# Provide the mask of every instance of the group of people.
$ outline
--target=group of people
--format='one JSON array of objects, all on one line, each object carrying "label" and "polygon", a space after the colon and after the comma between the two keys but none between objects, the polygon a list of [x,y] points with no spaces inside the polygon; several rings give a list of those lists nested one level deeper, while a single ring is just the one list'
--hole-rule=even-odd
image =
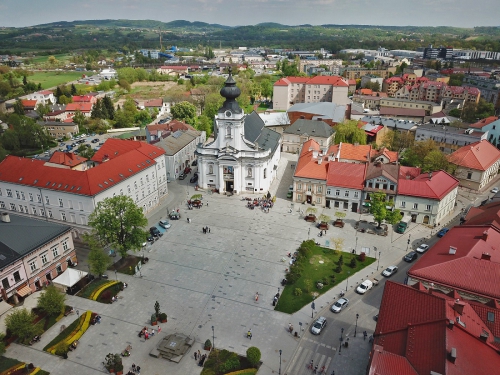
[{"label": "group of people", "polygon": [[203,229],[203,233],[206,234],[211,232],[210,228],[207,226],[202,228]]},{"label": "group of people", "polygon": [[198,365],[202,367],[204,363],[205,359],[206,361],[207,355],[205,354],[201,355],[200,351],[198,350],[199,351],[195,351],[194,354],[195,361],[198,361]]},{"label": "group of people", "polygon": [[126,374],[129,375],[140,374],[140,370],[141,370],[140,366],[136,365],[135,364],[134,362],[131,367],[131,371],[130,371]]},{"label": "group of people", "polygon": [[[139,332],[138,337],[140,337],[144,336],[145,340],[147,340],[151,337],[155,335],[155,330],[153,327],[150,332],[146,326]],[[162,327],[158,326],[158,333],[161,332],[161,328]]]},{"label": "group of people", "polygon": [[91,325],[100,324],[101,320],[102,319],[100,315],[96,315],[91,321]]},{"label": "group of people", "polygon": [[111,301],[111,303],[116,302],[118,299],[118,297],[116,296],[112,296]]}]

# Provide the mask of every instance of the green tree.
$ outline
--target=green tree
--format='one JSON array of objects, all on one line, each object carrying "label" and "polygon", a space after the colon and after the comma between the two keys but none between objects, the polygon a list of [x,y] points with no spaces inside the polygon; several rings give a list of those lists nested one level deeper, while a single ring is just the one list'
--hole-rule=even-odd
[{"label": "green tree", "polygon": [[8,129],[5,133],[2,134],[1,138],[2,146],[7,150],[12,151],[16,151],[20,149],[20,143],[19,138],[17,132],[12,129]]},{"label": "green tree", "polygon": [[171,113],[173,118],[182,121],[190,123],[194,123],[194,120],[196,116],[196,107],[192,104],[186,101],[181,101],[183,102],[178,103],[171,107]]},{"label": "green tree", "polygon": [[246,353],[248,361],[255,367],[259,362],[261,358],[261,351],[256,347],[252,346],[247,349]]},{"label": "green tree", "polygon": [[36,107],[36,111],[41,118],[43,118],[46,114],[50,112],[51,108],[50,104],[41,104],[41,103]]},{"label": "green tree", "polygon": [[430,151],[424,158],[423,161],[422,172],[429,172],[442,170],[447,171],[450,165],[446,156],[439,150]]},{"label": "green tree", "polygon": [[128,92],[132,91],[131,90],[131,86],[130,83],[126,80],[124,79],[120,79],[118,83],[118,84],[120,87]]},{"label": "green tree", "polygon": [[77,94],[77,90],[74,84],[71,84],[71,95],[73,95],[73,96]]},{"label": "green tree", "polygon": [[58,291],[55,286],[50,285],[41,292],[37,302],[37,307],[43,311],[47,314],[51,316],[56,316],[60,314],[63,310],[65,306],[66,295]]},{"label": "green tree", "polygon": [[29,311],[25,308],[21,308],[13,312],[7,316],[5,320],[5,324],[8,330],[18,337],[22,342],[32,339],[35,335],[40,334],[42,330],[39,325],[34,325],[33,322],[35,317],[33,313]]},{"label": "green tree", "polygon": [[20,99],[16,100],[13,106],[14,112],[16,114],[20,116],[24,116],[25,112],[24,107]]},{"label": "green tree", "polygon": [[105,109],[107,113],[107,119],[109,119],[113,120],[114,118],[115,109],[110,97],[106,95],[102,100],[102,105],[104,110]]},{"label": "green tree", "polygon": [[212,134],[213,124],[213,120],[204,115],[200,115],[196,124],[196,129],[200,131],[205,131],[206,133],[207,138]]},{"label": "green tree", "polygon": [[92,228],[92,234],[101,246],[111,245],[122,257],[126,257],[128,250],[139,251],[147,236],[147,232],[143,229],[147,224],[147,220],[144,215],[143,210],[136,205],[129,196],[119,195],[114,197],[105,199],[97,204],[96,208],[89,217],[89,224]]},{"label": "green tree", "polygon": [[95,152],[95,150],[90,147],[86,144],[80,144],[77,150],[79,155],[85,158],[90,159],[94,156]]},{"label": "green tree", "polygon": [[341,142],[354,144],[355,143],[362,145],[367,145],[367,139],[366,134],[364,130],[358,128],[358,122],[355,120],[348,120],[350,121],[345,121],[335,127],[336,132],[335,135],[335,143],[338,144]]},{"label": "green tree", "polygon": [[410,147],[403,153],[401,163],[406,166],[423,167],[424,159],[431,151],[438,150],[436,143],[431,139],[423,141],[415,142],[413,146]]},{"label": "green tree", "polygon": [[93,236],[87,234],[84,237],[84,241],[90,246],[90,251],[88,257],[88,261],[90,268],[91,273],[99,277],[104,274],[111,262],[110,258],[104,251],[104,250],[98,243]]},{"label": "green tree", "polygon": [[393,210],[386,208],[394,205],[391,201],[387,201],[385,193],[381,192],[375,192],[370,194],[370,212],[374,217],[375,220],[378,224],[378,228],[380,228],[382,221],[386,221],[394,225],[401,217],[398,209]]},{"label": "green tree", "polygon": [[[76,110],[74,115],[73,118],[73,122],[77,124],[79,127],[80,128],[85,125],[87,121],[87,117],[79,110]],[[81,129],[80,130],[81,132]]]},{"label": "green tree", "polygon": [[[0,162],[5,159],[7,155],[7,151],[0,145]],[[1,344],[1,339],[0,342]]]}]

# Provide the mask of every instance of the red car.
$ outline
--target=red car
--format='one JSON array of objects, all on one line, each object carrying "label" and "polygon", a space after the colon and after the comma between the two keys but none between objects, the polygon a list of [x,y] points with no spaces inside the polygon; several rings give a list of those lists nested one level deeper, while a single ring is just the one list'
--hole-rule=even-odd
[{"label": "red car", "polygon": [[189,174],[190,173],[192,169],[190,167],[186,167],[184,170],[184,174]]}]

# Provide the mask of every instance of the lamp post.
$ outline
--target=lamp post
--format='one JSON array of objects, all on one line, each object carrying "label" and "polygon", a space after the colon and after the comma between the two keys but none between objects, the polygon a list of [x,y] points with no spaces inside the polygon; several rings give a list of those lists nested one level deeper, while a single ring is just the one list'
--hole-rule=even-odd
[{"label": "lamp post", "polygon": [[340,342],[339,355],[341,352],[342,345],[343,339],[343,334],[344,328],[341,328],[341,336],[339,340]]},{"label": "lamp post", "polygon": [[279,368],[279,375],[281,375],[281,360],[282,350],[279,350],[280,359]]},{"label": "lamp post", "polygon": [[280,292],[280,287],[278,287],[278,291],[277,296],[276,306],[277,306],[279,302]]},{"label": "lamp post", "polygon": [[357,329],[357,323],[359,316],[358,312],[356,315],[356,321],[355,328],[354,337],[356,337]]},{"label": "lamp post", "polygon": [[377,268],[377,272],[379,269],[380,258],[381,256],[381,251],[379,251],[379,254]]},{"label": "lamp post", "polygon": [[213,342],[212,340],[213,347],[215,350],[215,345],[214,330],[214,326],[211,326],[213,334]]},{"label": "lamp post", "polygon": [[117,280],[117,270],[114,270],[115,274],[115,280]]},{"label": "lamp post", "polygon": [[348,289],[348,280],[350,273],[350,271],[347,272],[348,275],[346,281],[346,293]]}]

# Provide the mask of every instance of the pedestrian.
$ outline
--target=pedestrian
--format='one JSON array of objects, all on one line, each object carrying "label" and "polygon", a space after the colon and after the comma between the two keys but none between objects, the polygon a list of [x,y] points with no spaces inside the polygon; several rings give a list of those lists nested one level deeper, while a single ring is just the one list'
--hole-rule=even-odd
[{"label": "pedestrian", "polygon": [[161,331],[161,326],[158,326],[158,333],[162,332]]},{"label": "pedestrian", "polygon": [[136,366],[137,375],[138,374],[140,374],[140,366]]},{"label": "pedestrian", "polygon": [[206,206],[208,206],[208,200],[206,203]]},{"label": "pedestrian", "polygon": [[201,353],[199,349],[198,352],[198,358],[201,358]]},{"label": "pedestrian", "polygon": [[312,371],[313,368],[313,359],[311,359],[310,364],[309,366]]},{"label": "pedestrian", "polygon": [[208,229],[208,233],[210,233],[211,232],[209,227]]},{"label": "pedestrian", "polygon": [[314,368],[313,373],[316,374],[317,372],[318,366],[317,364]]},{"label": "pedestrian", "polygon": [[331,375],[335,375],[335,371],[333,369]]},{"label": "pedestrian", "polygon": [[195,350],[194,354],[195,362],[197,359],[197,353]]},{"label": "pedestrian", "polygon": [[152,329],[151,334],[151,336],[154,336],[155,335],[155,331],[156,330]]},{"label": "pedestrian", "polygon": [[145,340],[148,340],[149,339],[149,335],[148,331],[145,331],[145,335],[144,333],[145,337]]},{"label": "pedestrian", "polygon": [[367,332],[365,331],[363,332],[364,340],[366,340],[367,336]]},{"label": "pedestrian", "polygon": [[134,372],[135,374],[136,370],[136,366],[135,363],[133,363],[131,369],[132,367],[132,372]]}]

